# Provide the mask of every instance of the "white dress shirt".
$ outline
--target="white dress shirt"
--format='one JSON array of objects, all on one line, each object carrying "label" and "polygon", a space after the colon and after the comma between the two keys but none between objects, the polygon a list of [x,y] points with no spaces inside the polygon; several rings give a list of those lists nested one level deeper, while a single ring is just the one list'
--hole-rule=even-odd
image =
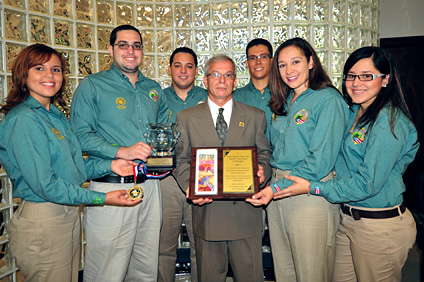
[{"label": "white dress shirt", "polygon": [[219,113],[219,108],[224,108],[223,115],[225,120],[227,124],[227,128],[229,128],[230,124],[231,115],[232,113],[233,99],[230,99],[223,107],[219,106],[212,101],[208,98],[208,103],[211,113],[214,125],[215,126],[216,125],[216,121]]}]

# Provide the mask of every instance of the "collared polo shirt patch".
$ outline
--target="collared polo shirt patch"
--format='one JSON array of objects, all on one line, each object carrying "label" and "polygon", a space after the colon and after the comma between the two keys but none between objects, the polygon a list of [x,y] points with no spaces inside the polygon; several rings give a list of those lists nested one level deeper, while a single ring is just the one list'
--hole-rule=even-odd
[{"label": "collared polo shirt patch", "polygon": [[319,195],[320,193],[321,195],[321,188],[319,186],[315,186],[315,194]]},{"label": "collared polo shirt patch", "polygon": [[308,112],[304,109],[295,114],[294,119],[294,121],[298,124],[303,124],[308,118]]},{"label": "collared polo shirt patch", "polygon": [[365,139],[365,136],[366,132],[365,128],[362,128],[356,131],[352,132],[352,141],[353,141],[355,145],[358,144],[362,143]]},{"label": "collared polo shirt patch", "polygon": [[155,102],[158,100],[159,96],[156,90],[155,89],[151,89],[153,90],[150,90],[149,95],[151,99]]},{"label": "collared polo shirt patch", "polygon": [[63,140],[64,138],[64,137],[57,129],[53,128],[51,128],[52,131],[56,136],[58,140]]},{"label": "collared polo shirt patch", "polygon": [[117,108],[120,109],[126,109],[125,103],[126,105],[126,100],[124,98],[120,97],[118,97],[117,99],[116,97],[115,103],[117,104]]}]

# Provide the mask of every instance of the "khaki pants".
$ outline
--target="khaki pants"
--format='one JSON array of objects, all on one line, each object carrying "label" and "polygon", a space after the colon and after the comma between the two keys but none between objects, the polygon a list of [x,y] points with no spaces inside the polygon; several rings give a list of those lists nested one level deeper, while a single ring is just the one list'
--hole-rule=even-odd
[{"label": "khaki pants", "polygon": [[[146,182],[138,185],[143,189],[144,193],[142,202],[132,206],[86,206],[84,212],[84,226],[87,241],[85,258],[84,275],[84,282],[109,282],[131,281],[156,282],[158,270],[159,239],[161,220],[161,195],[158,180],[147,180]],[[130,189],[134,184],[129,183],[121,184],[96,182],[92,180],[89,189],[106,193],[118,189]]]},{"label": "khaki pants", "polygon": [[414,219],[408,209],[403,214],[393,218],[383,219],[373,219],[363,218],[355,221],[353,217],[341,213],[342,218],[339,229],[336,235],[336,258],[334,274],[334,282],[352,282],[356,281],[365,282],[373,281],[390,282],[401,282],[401,270],[407,258],[409,250],[414,245],[416,234],[416,227]]},{"label": "khaki pants", "polygon": [[194,237],[192,225],[192,206],[187,200],[185,195],[172,175],[168,175],[165,179],[160,180],[160,185],[162,197],[162,225],[160,234],[159,249],[159,264],[158,281],[170,282],[175,280],[175,269],[177,257],[178,238],[181,230],[181,225],[184,220],[186,227],[190,242],[191,253],[190,257],[191,261],[191,281],[197,281],[196,261]]},{"label": "khaki pants", "polygon": [[[322,282],[331,281],[333,275],[335,252],[335,234],[338,229],[340,216],[339,214],[340,206],[335,204],[331,204],[324,197],[304,194],[282,199],[272,201],[268,207],[268,219],[272,252],[276,281],[289,282]],[[272,182],[281,179],[289,171],[274,170]],[[323,179],[325,181],[333,178],[333,174],[331,173]]]},{"label": "khaki pants", "polygon": [[16,258],[16,262],[26,282],[30,281],[57,282],[77,282],[80,256],[80,236],[81,228],[78,210],[78,206],[68,206],[60,205],[48,202],[44,203],[35,203],[26,201],[22,201],[14,214],[9,226],[10,249],[12,256]]}]

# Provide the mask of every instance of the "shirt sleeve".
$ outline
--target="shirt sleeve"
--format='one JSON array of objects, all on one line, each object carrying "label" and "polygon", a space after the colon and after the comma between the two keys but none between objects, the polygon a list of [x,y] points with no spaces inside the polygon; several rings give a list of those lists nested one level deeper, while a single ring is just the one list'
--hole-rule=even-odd
[{"label": "shirt sleeve", "polygon": [[[332,181],[324,182],[311,182],[311,194],[319,194],[323,196],[329,201],[334,203],[351,202],[355,202],[368,199],[379,193],[393,173],[397,164],[404,154],[410,159],[404,161],[405,165],[402,169],[405,170],[407,165],[414,159],[418,144],[414,145],[405,153],[405,144],[413,144],[416,140],[408,140],[410,137],[408,126],[404,123],[395,127],[396,138],[391,131],[387,116],[378,118],[371,130],[366,136],[368,138],[366,150],[363,157],[363,161],[359,164],[356,172],[352,173],[351,177],[343,179],[336,179]],[[396,173],[401,174],[401,170]]]},{"label": "shirt sleeve", "polygon": [[114,158],[120,147],[110,143],[97,134],[98,107],[95,100],[95,90],[89,78],[85,78],[79,85],[73,97],[72,106],[71,104],[70,120],[71,126],[81,145],[83,152],[102,158]]},{"label": "shirt sleeve", "polygon": [[[333,95],[328,95],[328,98],[321,102],[316,109],[316,125],[311,135],[309,146],[309,154],[295,167],[293,167],[290,174],[296,176],[306,179],[313,180],[320,180],[330,173],[334,168],[335,164],[341,145],[345,131],[348,111],[348,107],[342,99],[338,99]],[[283,178],[269,185],[275,193],[290,186],[294,182]]]},{"label": "shirt sleeve", "polygon": [[189,187],[190,170],[191,154],[191,146],[189,138],[187,135],[187,131],[183,123],[180,118],[180,113],[178,113],[176,119],[176,130],[181,133],[181,137],[176,145],[175,150],[177,158],[177,166],[176,170],[174,174],[176,179],[180,186],[184,190]]},{"label": "shirt sleeve", "polygon": [[112,160],[108,160],[98,159],[99,158],[94,159],[90,157],[88,157],[88,158],[84,160],[85,167],[87,172],[87,178],[90,179],[100,178],[101,177],[107,175],[111,173],[111,166]]},{"label": "shirt sleeve", "polygon": [[[22,175],[22,179],[33,193],[46,201],[55,203],[68,205],[91,204],[103,204],[107,194],[84,189],[79,186],[65,181],[56,174],[52,166],[52,161],[53,151],[51,153],[48,145],[49,141],[44,130],[38,121],[24,115],[22,115],[10,121],[8,132],[10,133],[7,142],[7,150],[10,157],[17,166]],[[67,169],[65,167],[60,169]]]}]

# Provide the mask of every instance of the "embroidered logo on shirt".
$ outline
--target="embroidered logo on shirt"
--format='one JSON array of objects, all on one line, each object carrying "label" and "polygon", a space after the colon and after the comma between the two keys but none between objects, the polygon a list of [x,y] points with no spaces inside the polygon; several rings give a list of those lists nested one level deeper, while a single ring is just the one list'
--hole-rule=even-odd
[{"label": "embroidered logo on shirt", "polygon": [[281,190],[278,184],[275,184],[273,185],[275,189],[278,193],[279,190],[280,192]]},{"label": "embroidered logo on shirt", "polygon": [[294,119],[294,121],[298,124],[303,124],[308,118],[308,112],[304,109],[295,114]]},{"label": "embroidered logo on shirt", "polygon": [[153,90],[150,90],[149,95],[151,99],[155,102],[158,100],[159,96],[156,90],[155,89],[151,89]]},{"label": "embroidered logo on shirt", "polygon": [[57,139],[60,140],[64,139],[64,137],[57,129],[53,128],[51,128],[52,132],[56,135]]},{"label": "embroidered logo on shirt", "polygon": [[119,109],[125,109],[126,107],[125,105],[126,103],[125,99],[121,97],[117,97],[119,98],[116,98],[115,102],[118,106],[116,107]]},{"label": "embroidered logo on shirt", "polygon": [[320,188],[321,187],[317,186],[315,188],[315,194],[319,195],[320,193]]},{"label": "embroidered logo on shirt", "polygon": [[358,144],[362,143],[365,139],[365,136],[366,132],[365,128],[362,128],[356,131],[352,132],[352,139],[355,145]]},{"label": "embroidered logo on shirt", "polygon": [[103,202],[101,197],[95,197],[97,198],[93,199],[93,204],[102,204],[102,202]]},{"label": "embroidered logo on shirt", "polygon": [[172,114],[172,110],[169,110],[169,114],[168,118],[170,121]]}]

